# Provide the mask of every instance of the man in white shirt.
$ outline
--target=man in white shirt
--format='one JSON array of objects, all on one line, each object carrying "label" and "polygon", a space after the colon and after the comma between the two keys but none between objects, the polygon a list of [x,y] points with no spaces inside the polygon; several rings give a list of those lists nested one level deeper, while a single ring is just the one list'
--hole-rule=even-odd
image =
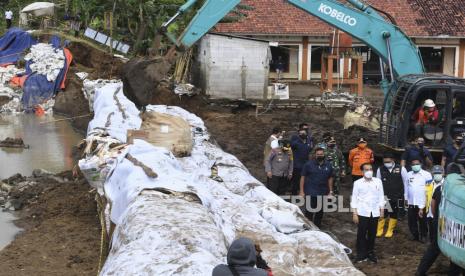
[{"label": "man in white shirt", "polygon": [[6,11],[5,12],[5,16],[7,27],[8,30],[12,25],[13,13],[11,10],[10,10]]},{"label": "man in white shirt", "polygon": [[357,248],[357,255],[356,262],[362,262],[367,260],[367,259],[374,263],[377,263],[377,258],[374,251],[378,219],[384,216],[385,201],[382,180],[373,177],[373,167],[369,162],[361,166],[364,177],[354,182],[353,191],[351,201],[351,206],[353,213],[353,219],[354,223],[358,224],[356,248]]},{"label": "man in white shirt", "polygon": [[409,229],[412,235],[412,240],[417,241],[424,242],[427,230],[425,217],[426,197],[426,186],[432,184],[432,175],[428,172],[422,169],[422,165],[421,160],[415,159],[411,163],[412,170],[408,174],[408,183],[405,187],[405,199],[408,203],[408,221]]}]

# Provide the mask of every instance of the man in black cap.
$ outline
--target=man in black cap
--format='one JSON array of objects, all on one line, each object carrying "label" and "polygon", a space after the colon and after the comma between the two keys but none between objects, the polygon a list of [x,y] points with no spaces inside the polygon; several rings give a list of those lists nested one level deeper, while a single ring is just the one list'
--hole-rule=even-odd
[{"label": "man in black cap", "polygon": [[257,263],[257,254],[256,249],[254,244],[251,239],[245,238],[239,238],[232,243],[228,250],[227,257],[227,264],[222,264],[215,267],[212,273],[212,276],[234,276],[239,275],[262,276],[266,276],[269,274],[266,270],[257,268],[255,267]]}]

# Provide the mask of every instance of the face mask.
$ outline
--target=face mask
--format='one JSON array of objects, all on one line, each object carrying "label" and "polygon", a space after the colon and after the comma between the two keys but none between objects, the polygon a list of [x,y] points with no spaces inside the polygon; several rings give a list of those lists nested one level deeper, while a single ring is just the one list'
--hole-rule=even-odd
[{"label": "face mask", "polygon": [[421,149],[422,148],[424,147],[424,143],[418,143],[418,145]]},{"label": "face mask", "polygon": [[306,139],[307,138],[307,134],[299,134],[299,137],[302,139]]},{"label": "face mask", "polygon": [[455,143],[458,145],[462,145],[463,141],[464,140],[459,139],[461,140],[455,140]]},{"label": "face mask", "polygon": [[394,164],[390,162],[391,163],[384,163],[384,166],[388,169],[389,169],[393,168]]},{"label": "face mask", "polygon": [[332,149],[334,149],[336,145],[334,144],[329,144],[328,147]]},{"label": "face mask", "polygon": [[364,173],[364,177],[368,179],[371,179],[373,176],[373,171],[367,171],[365,172]]},{"label": "face mask", "polygon": [[415,172],[419,172],[421,169],[421,165],[412,165],[412,170]]},{"label": "face mask", "polygon": [[434,181],[437,183],[441,182],[443,179],[443,175],[441,174],[436,174],[432,177],[434,177]]},{"label": "face mask", "polygon": [[359,144],[358,147],[362,149],[365,149],[367,146],[367,144],[363,143],[361,144]]},{"label": "face mask", "polygon": [[318,162],[321,162],[325,160],[325,157],[323,156],[317,156],[316,159]]}]

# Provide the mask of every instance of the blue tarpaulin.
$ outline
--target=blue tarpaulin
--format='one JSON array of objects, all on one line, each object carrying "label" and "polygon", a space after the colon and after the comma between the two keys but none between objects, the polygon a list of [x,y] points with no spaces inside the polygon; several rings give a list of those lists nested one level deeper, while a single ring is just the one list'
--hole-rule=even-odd
[{"label": "blue tarpaulin", "polygon": [[18,28],[10,28],[0,39],[0,66],[10,64],[16,63],[20,58],[23,53],[33,45],[37,43],[37,40],[28,33]]},{"label": "blue tarpaulin", "polygon": [[[56,80],[53,82],[48,81],[46,76],[35,73],[30,73],[33,71],[29,68],[32,63],[31,61],[27,62],[26,67],[26,73],[30,74],[26,80],[24,84],[22,102],[25,110],[31,110],[35,105],[40,104],[50,99],[58,92],[67,72],[69,63],[68,58],[65,54],[65,65],[60,72]],[[54,48],[60,48],[61,41],[59,37],[53,36],[50,41]]]}]

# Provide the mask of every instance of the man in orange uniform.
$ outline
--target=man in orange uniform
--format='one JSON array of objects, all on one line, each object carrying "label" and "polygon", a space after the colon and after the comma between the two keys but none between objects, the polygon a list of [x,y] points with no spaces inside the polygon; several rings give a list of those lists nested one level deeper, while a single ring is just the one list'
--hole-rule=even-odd
[{"label": "man in orange uniform", "polygon": [[364,138],[360,138],[358,142],[357,147],[351,150],[349,154],[349,158],[348,162],[350,167],[352,167],[352,179],[354,182],[359,179],[363,177],[363,173],[361,170],[361,164],[371,163],[370,164],[374,163],[374,154],[371,149],[367,147],[367,142]]}]

